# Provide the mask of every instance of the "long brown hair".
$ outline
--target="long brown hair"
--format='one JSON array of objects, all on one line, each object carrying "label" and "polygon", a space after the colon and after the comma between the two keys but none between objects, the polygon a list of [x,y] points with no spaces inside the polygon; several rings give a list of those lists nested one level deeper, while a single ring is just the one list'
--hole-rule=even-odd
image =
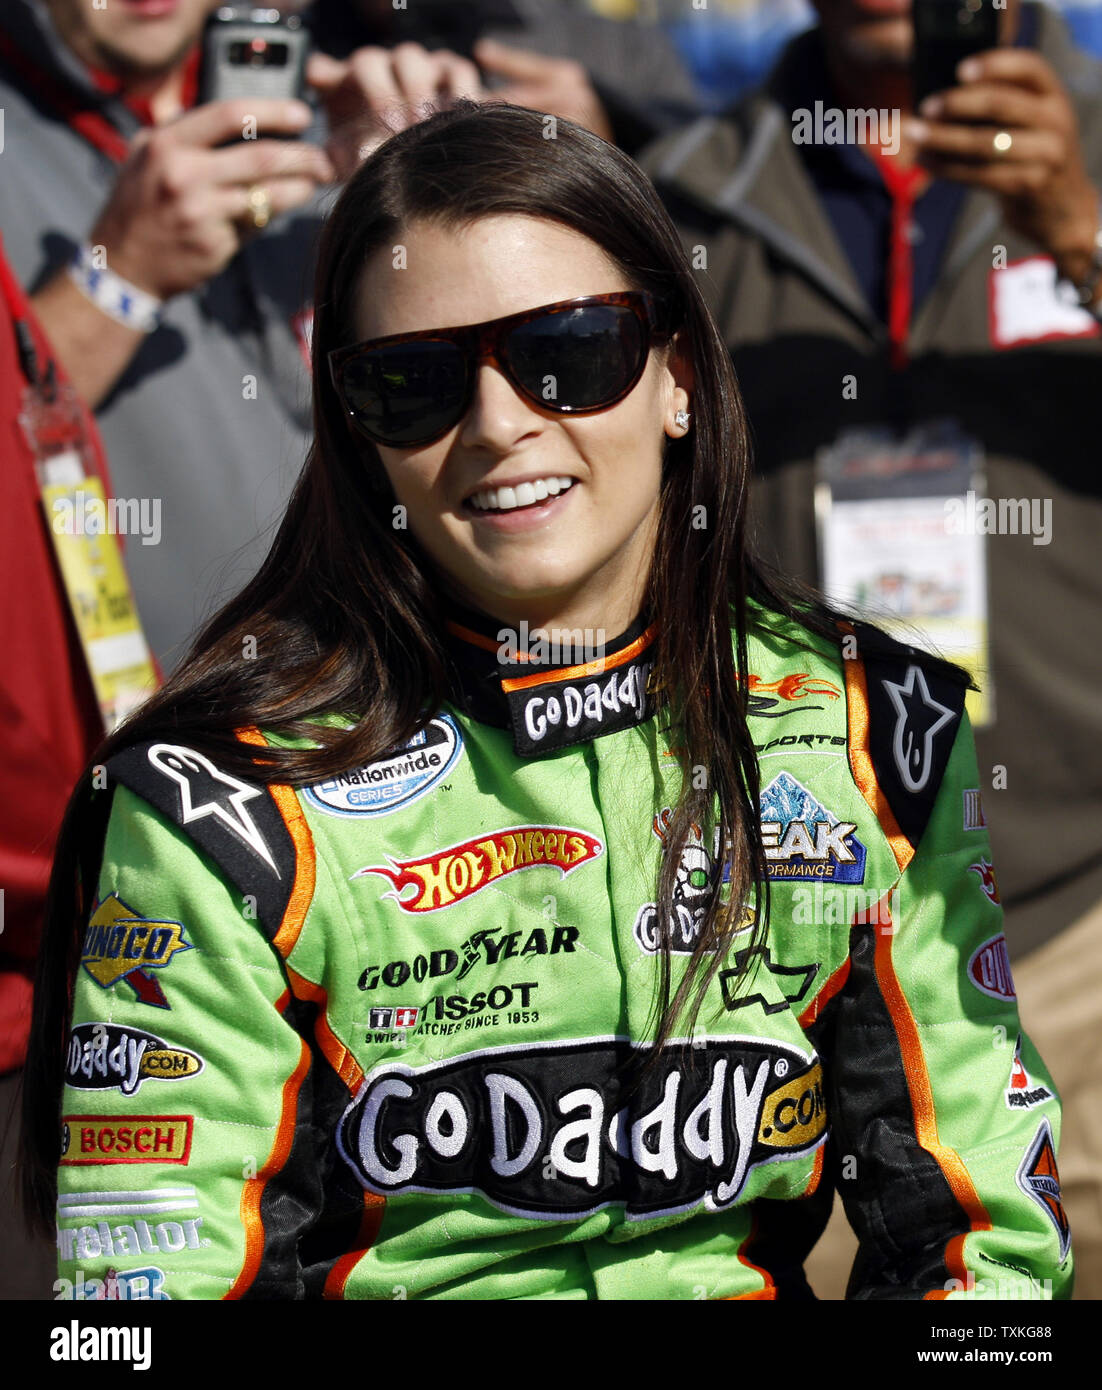
[{"label": "long brown hair", "polygon": [[[391,526],[393,495],[375,448],[351,435],[328,376],[327,353],[356,339],[353,312],[357,284],[368,257],[399,240],[403,228],[424,218],[459,227],[486,215],[523,214],[562,223],[600,246],[622,271],[630,288],[653,292],[681,327],[694,369],[693,429],[666,449],[647,612],[658,627],[655,679],[661,713],[677,727],[682,793],[665,828],[666,850],[656,892],[660,966],[652,1059],[680,1027],[690,1031],[748,900],[758,898],[757,942],[766,931],[768,891],[758,818],[758,765],[746,721],[748,596],[836,641],[832,615],[809,594],[770,575],[747,555],[744,533],[750,464],[747,422],[727,350],[705,306],[679,239],[650,182],[626,155],[579,126],[514,106],[461,104],[391,137],[352,177],[327,221],[319,247],[313,333],[314,443],[269,554],[253,581],[204,626],[182,668],[94,756],[99,765],[124,746],[158,736],[193,746],[236,775],[301,787],[365,763],[411,736],[447,697],[440,603],[426,558],[409,532]],[[40,957],[24,1110],[24,1188],[29,1209],[48,1224],[53,1207],[62,1057],[80,941],[101,850],[90,809],[92,778],[87,775],[74,794],[59,841]],[[670,953],[678,860],[700,828],[726,859],[731,889],[724,903],[716,879],[684,977],[673,990]],[[262,750],[237,740],[235,730],[255,726],[309,737],[319,748]],[[354,727],[320,729],[311,719],[336,710],[358,716]]]}]

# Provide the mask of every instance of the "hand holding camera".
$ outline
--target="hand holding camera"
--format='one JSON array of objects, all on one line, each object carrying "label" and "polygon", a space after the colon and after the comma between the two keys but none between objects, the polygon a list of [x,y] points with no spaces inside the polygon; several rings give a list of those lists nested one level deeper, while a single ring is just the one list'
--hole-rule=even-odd
[{"label": "hand holding camera", "polygon": [[[937,0],[915,0],[915,96],[918,119],[909,124],[908,134],[918,148],[918,161],[935,176],[987,189],[1000,198],[1007,222],[1055,259],[1060,275],[1078,285],[1089,272],[1099,229],[1099,194],[1086,175],[1074,109],[1061,81],[1049,63],[1032,48],[995,47],[997,15],[990,7]],[[956,37],[948,31],[953,20],[961,21]],[[975,29],[961,22],[969,14]]]}]

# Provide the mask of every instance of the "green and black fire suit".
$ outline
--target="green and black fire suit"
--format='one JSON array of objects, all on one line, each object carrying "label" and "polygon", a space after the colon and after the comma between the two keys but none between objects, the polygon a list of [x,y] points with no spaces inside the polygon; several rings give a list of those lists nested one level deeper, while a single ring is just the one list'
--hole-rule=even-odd
[{"label": "green and black fire suit", "polygon": [[[657,965],[654,897],[668,819],[681,787],[678,760],[648,691],[653,631],[637,625],[587,663],[557,668],[499,664],[494,625],[451,623],[454,696],[411,743],[367,766],[300,792],[239,781],[193,750],[168,742],[133,746],[108,764],[112,802],[96,903],[85,936],[66,1062],[58,1224],[62,1295],[78,1298],[808,1298],[802,1266],[838,1191],[861,1242],[849,1296],[861,1299],[1068,1297],[1072,1264],[1055,1160],[1060,1111],[1050,1076],[1020,1029],[963,691],[940,666],[901,647],[873,657],[759,614],[747,676],[772,903],[766,943],[751,961],[736,935],[688,1044],[672,1048],[632,1091],[623,1062],[652,1036]],[[692,948],[717,846],[699,838],[680,856],[673,984]]]}]

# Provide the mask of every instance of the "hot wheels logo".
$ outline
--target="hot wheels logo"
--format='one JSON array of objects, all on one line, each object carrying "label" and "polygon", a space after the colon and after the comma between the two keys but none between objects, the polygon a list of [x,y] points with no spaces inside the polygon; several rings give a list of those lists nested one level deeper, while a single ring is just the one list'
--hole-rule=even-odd
[{"label": "hot wheels logo", "polygon": [[[540,826],[522,826],[499,831],[452,846],[423,858],[390,861],[389,866],[368,866],[356,872],[351,878],[377,873],[392,882],[395,891],[382,895],[394,899],[404,911],[421,913],[438,910],[477,893],[492,883],[519,870],[539,866],[557,867],[563,876],[602,853],[602,842],[585,832],[571,828]],[[401,896],[411,886],[415,892]]]}]

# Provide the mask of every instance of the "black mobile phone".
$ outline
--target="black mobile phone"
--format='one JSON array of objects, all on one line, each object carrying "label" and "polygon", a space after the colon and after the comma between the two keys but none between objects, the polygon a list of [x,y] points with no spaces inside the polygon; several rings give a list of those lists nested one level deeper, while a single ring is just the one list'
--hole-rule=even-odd
[{"label": "black mobile phone", "polygon": [[992,49],[998,45],[999,13],[994,0],[913,0],[914,48],[912,68],[915,108],[929,95],[958,85],[956,70],[960,63],[972,55]]},{"label": "black mobile phone", "polygon": [[276,8],[245,6],[222,6],[209,18],[204,33],[200,69],[198,99],[200,103],[229,98],[303,98],[305,90],[304,69],[310,46],[310,37],[298,14],[283,14]]}]

